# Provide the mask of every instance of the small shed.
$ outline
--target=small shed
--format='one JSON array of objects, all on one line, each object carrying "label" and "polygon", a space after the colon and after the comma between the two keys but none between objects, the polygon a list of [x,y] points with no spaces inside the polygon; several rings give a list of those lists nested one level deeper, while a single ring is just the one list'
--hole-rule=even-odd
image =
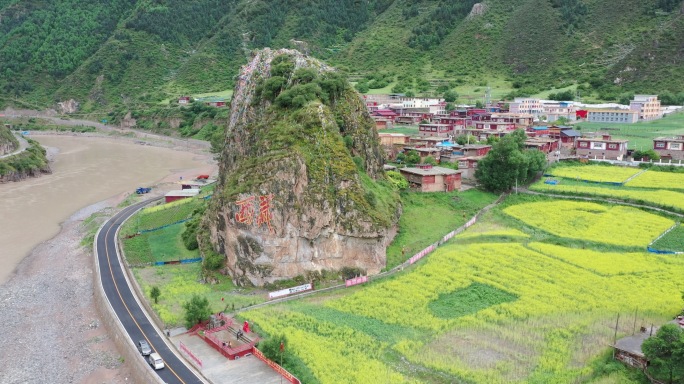
[{"label": "small shed", "polygon": [[399,169],[401,173],[409,182],[411,188],[424,192],[438,192],[443,191],[448,192],[460,189],[461,185],[461,171],[452,169],[434,166],[427,164],[423,164],[416,167],[408,167]]},{"label": "small shed", "polygon": [[196,196],[199,194],[200,190],[198,189],[184,189],[180,190],[176,190],[168,192],[165,196],[165,203],[169,203],[174,201],[183,199]]}]

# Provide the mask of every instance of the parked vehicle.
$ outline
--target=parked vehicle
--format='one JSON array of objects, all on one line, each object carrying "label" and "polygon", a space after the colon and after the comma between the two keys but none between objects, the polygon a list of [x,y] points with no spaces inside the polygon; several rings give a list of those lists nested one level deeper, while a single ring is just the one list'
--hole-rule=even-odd
[{"label": "parked vehicle", "polygon": [[145,194],[150,192],[152,188],[140,187],[135,190],[136,194]]},{"label": "parked vehicle", "polygon": [[146,340],[141,340],[137,342],[137,347],[139,351],[143,356],[147,356],[151,354],[152,350]]},{"label": "parked vehicle", "polygon": [[148,357],[148,362],[152,367],[153,369],[157,370],[161,369],[165,367],[164,363],[161,357],[158,353],[151,353]]}]

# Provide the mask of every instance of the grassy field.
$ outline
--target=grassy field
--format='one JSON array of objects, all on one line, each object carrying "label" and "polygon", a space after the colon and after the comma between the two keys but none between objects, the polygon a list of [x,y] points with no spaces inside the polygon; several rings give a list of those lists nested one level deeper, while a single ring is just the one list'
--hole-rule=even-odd
[{"label": "grassy field", "polygon": [[472,189],[464,192],[440,193],[423,193],[407,192],[402,195],[403,212],[399,224],[399,232],[387,250],[387,268],[391,268],[405,261],[416,253],[442,238],[446,234],[462,225],[485,206],[495,201],[498,196]]},{"label": "grassy field", "polygon": [[394,125],[394,128],[388,129],[378,130],[379,133],[398,133],[407,135],[411,136],[418,135],[419,131],[418,126],[414,125],[400,125],[396,124],[398,125]]},{"label": "grassy field", "polygon": [[661,119],[653,121],[630,124],[600,123],[581,123],[576,126],[583,132],[605,131],[610,133],[616,138],[629,140],[628,145],[629,149],[639,149],[644,150],[653,148],[653,138],[661,136],[665,136],[670,137],[684,134],[684,112],[679,112],[668,115]]},{"label": "grassy field", "polygon": [[[611,363],[607,356],[619,312],[618,336],[631,335],[635,327],[668,322],[681,308],[679,277],[684,271],[684,259],[636,251],[623,253],[623,247],[597,231],[583,231],[590,241],[577,242],[564,231],[548,231],[560,225],[558,211],[568,212],[566,225],[582,225],[572,217],[596,214],[603,216],[603,230],[621,232],[620,222],[671,221],[639,210],[629,210],[634,217],[626,218],[627,211],[608,205],[558,206],[568,202],[524,195],[511,195],[502,205],[486,214],[480,222],[401,274],[330,295],[319,295],[296,302],[243,312],[243,316],[269,334],[285,334],[288,339],[288,350],[304,362],[320,383],[382,382],[387,383],[419,382],[430,383],[462,382],[473,383],[636,383],[624,367]],[[654,229],[638,240],[640,245],[658,235]],[[521,221],[505,212],[513,211],[530,213]],[[529,223],[532,213],[549,220]]]},{"label": "grassy field", "polygon": [[[195,294],[206,297],[209,301],[212,312],[229,311],[236,308],[240,308],[265,301],[263,295],[251,295],[248,290],[246,294],[235,294],[236,288],[228,277],[219,277],[216,284],[201,284],[202,274],[200,263],[180,265],[169,265],[157,267],[133,268],[134,275],[151,302],[153,308],[167,326],[181,326],[184,322],[182,304],[188,301]],[[161,294],[157,305],[148,297],[152,286],[160,287]]]}]

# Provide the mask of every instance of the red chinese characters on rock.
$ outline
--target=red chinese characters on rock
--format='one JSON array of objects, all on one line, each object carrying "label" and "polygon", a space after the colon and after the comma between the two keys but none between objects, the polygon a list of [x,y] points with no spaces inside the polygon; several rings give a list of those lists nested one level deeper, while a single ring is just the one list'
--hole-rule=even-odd
[{"label": "red chinese characters on rock", "polygon": [[[273,194],[259,196],[258,210],[258,214],[257,216],[256,203],[256,196],[251,196],[236,202],[239,210],[235,215],[235,220],[239,223],[249,225],[256,224],[257,228],[265,224],[270,232],[274,232],[271,222],[272,216],[270,210]],[[255,215],[256,217],[256,223],[255,220]]]},{"label": "red chinese characters on rock", "polygon": [[254,195],[249,197],[244,199],[236,202],[236,204],[239,208],[239,212],[235,214],[235,220],[239,223],[250,225],[252,224],[255,212],[254,205],[253,203],[255,199]]},{"label": "red chinese characters on rock", "polygon": [[273,232],[273,227],[272,229],[271,222],[270,203],[273,198],[273,194],[269,194],[271,195],[259,196],[259,215],[257,218],[257,225],[259,228],[262,224],[266,224],[270,232]]}]

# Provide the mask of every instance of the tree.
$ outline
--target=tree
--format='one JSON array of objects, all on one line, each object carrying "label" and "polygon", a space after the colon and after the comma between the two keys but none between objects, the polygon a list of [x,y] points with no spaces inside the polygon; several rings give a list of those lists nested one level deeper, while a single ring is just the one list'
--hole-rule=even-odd
[{"label": "tree", "polygon": [[424,164],[437,165],[437,161],[431,156],[427,156],[423,161]]},{"label": "tree", "polygon": [[183,306],[186,312],[185,315],[186,327],[189,328],[209,318],[211,314],[211,310],[210,308],[208,298],[197,295],[193,295],[190,301],[184,303]]},{"label": "tree", "polygon": [[514,132],[502,138],[499,142],[495,143],[489,153],[478,163],[478,167],[475,174],[476,178],[482,183],[485,189],[495,192],[501,192],[510,190],[515,184],[524,184],[532,180],[546,165],[546,159],[545,154],[537,150],[525,150],[525,142],[526,136],[523,130],[518,129]]},{"label": "tree", "polygon": [[682,382],[684,379],[684,332],[677,324],[665,324],[657,331],[656,335],[645,340],[642,345],[642,351],[650,363],[649,371],[657,378],[667,380],[669,384]]},{"label": "tree", "polygon": [[154,301],[156,305],[158,302],[158,298],[160,297],[161,293],[160,289],[156,286],[151,287],[150,296]]},{"label": "tree", "polygon": [[475,104],[475,108],[479,108],[478,109],[484,108],[484,104],[479,100],[477,100]]},{"label": "tree", "polygon": [[410,150],[406,155],[405,160],[408,165],[414,165],[420,163],[420,156],[417,151],[413,150]]},{"label": "tree", "polygon": [[650,160],[654,161],[658,161],[660,159],[660,155],[653,149],[648,149],[646,150],[638,150],[634,151],[633,156],[634,159],[638,161],[643,160],[641,159],[647,158]]},{"label": "tree", "polygon": [[456,92],[452,90],[447,90],[449,91],[444,92],[443,97],[444,97],[444,101],[448,103],[452,103],[456,101],[457,100],[459,96]]},{"label": "tree", "polygon": [[454,111],[456,108],[455,104],[451,102],[447,102],[447,103],[445,107],[445,111],[448,113]]}]

